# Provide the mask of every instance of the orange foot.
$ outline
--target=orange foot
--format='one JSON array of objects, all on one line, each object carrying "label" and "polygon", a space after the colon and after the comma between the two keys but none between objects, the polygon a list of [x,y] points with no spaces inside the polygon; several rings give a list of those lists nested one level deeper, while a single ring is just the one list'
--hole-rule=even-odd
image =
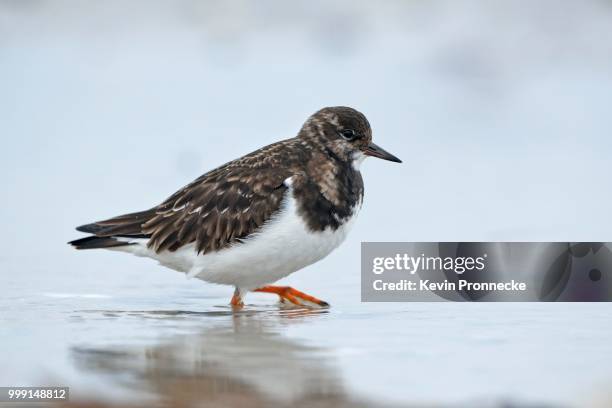
[{"label": "orange foot", "polygon": [[[329,304],[326,302],[287,286],[266,286],[253,290],[255,292],[259,292],[272,293],[277,294],[280,298],[281,302],[288,301],[296,305],[303,306],[309,304],[307,303],[315,304],[321,307],[329,307]],[[303,302],[307,302],[306,304]]]},{"label": "orange foot", "polygon": [[239,309],[243,308],[244,304],[239,290],[237,289],[236,289],[230,303],[233,309]]}]

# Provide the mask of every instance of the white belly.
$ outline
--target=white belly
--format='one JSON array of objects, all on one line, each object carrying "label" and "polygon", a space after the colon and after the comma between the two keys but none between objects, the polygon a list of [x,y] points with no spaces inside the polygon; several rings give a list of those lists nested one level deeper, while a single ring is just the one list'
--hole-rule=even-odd
[{"label": "white belly", "polygon": [[147,240],[140,240],[139,244],[116,248],[141,256],[151,257],[159,261],[162,265],[212,283],[233,285],[245,290],[253,289],[276,281],[325,257],[343,242],[354,222],[361,205],[359,202],[351,218],[346,220],[339,228],[333,231],[329,228],[321,232],[311,232],[297,212],[292,190],[290,187],[277,215],[269,220],[258,232],[241,242],[219,251],[202,255],[197,255],[194,244],[190,244],[174,252],[166,251],[157,254],[146,247]]}]

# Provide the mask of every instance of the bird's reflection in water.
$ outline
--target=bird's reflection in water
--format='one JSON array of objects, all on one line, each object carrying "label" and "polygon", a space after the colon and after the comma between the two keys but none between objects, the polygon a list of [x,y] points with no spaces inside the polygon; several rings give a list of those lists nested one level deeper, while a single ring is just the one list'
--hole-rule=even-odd
[{"label": "bird's reflection in water", "polygon": [[125,312],[105,312],[107,316],[138,315],[147,318],[221,318],[206,329],[194,334],[175,336],[152,346],[142,347],[131,346],[107,348],[77,347],[73,351],[78,368],[91,373],[113,375],[119,386],[151,394],[164,405],[173,406],[201,405],[205,403],[234,406],[310,405],[327,406],[360,405],[346,395],[331,350],[307,345],[283,335],[283,326],[323,317],[326,311],[301,310],[264,310],[233,313],[229,311],[207,312],[203,313],[175,311]]}]

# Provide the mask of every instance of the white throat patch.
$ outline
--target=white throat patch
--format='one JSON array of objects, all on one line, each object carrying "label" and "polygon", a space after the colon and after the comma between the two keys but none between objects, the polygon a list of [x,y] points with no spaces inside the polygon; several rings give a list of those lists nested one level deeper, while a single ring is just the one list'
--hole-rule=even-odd
[{"label": "white throat patch", "polygon": [[358,171],[360,170],[360,167],[362,163],[367,157],[368,156],[363,153],[359,151],[353,154],[353,160],[352,164],[354,169]]}]

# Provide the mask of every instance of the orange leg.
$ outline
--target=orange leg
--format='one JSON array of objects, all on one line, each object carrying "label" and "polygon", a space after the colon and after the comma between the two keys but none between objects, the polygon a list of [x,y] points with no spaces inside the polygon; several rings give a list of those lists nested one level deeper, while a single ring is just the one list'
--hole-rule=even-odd
[{"label": "orange leg", "polygon": [[256,292],[273,293],[278,295],[281,299],[281,301],[288,301],[296,305],[304,306],[303,300],[304,301],[323,307],[327,307],[330,305],[326,302],[287,286],[265,286],[252,291]]},{"label": "orange leg", "polygon": [[241,309],[244,305],[240,292],[237,288],[236,289],[230,303],[233,309]]}]

